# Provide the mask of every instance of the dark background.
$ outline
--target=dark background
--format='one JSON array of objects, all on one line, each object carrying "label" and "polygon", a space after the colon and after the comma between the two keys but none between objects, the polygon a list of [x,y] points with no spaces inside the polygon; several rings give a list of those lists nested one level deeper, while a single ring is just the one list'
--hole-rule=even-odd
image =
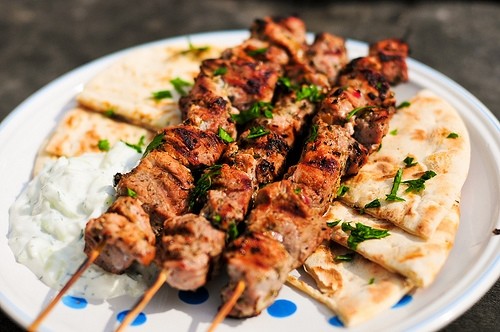
[{"label": "dark background", "polygon": [[[468,90],[486,105],[500,119],[500,6],[494,2],[420,1],[397,2],[315,1],[256,0],[248,1],[223,0],[203,1],[185,0],[181,1],[59,0],[0,0],[0,121],[28,96],[62,74],[99,57],[127,47],[173,36],[218,30],[246,29],[255,18],[270,15],[299,14],[311,32],[327,31],[349,38],[370,42],[389,37],[403,37],[412,46],[411,56],[448,76]],[[441,331],[498,331],[500,324],[500,281],[474,306]],[[0,311],[0,331],[22,331],[9,318]]]}]

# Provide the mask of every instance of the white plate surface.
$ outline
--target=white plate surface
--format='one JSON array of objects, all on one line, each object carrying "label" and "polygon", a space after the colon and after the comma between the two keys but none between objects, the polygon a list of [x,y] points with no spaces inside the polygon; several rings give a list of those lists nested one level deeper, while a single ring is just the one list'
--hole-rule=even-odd
[{"label": "white plate surface", "polygon": [[[447,262],[434,284],[425,290],[418,291],[407,305],[389,310],[370,321],[349,331],[425,331],[437,329],[449,323],[473,305],[500,277],[500,236],[493,236],[492,230],[500,227],[500,124],[488,109],[472,95],[448,78],[423,64],[409,59],[410,82],[395,88],[398,101],[404,101],[423,88],[429,88],[452,104],[461,115],[470,133],[472,152],[470,172],[463,189],[462,200],[461,221],[455,245]],[[75,103],[74,97],[88,80],[119,57],[137,48],[132,48],[105,57],[72,71],[51,83],[29,98],[13,111],[0,126],[0,171],[2,186],[0,204],[0,307],[23,326],[28,326],[54,292],[44,285],[25,267],[17,263],[7,243],[8,223],[8,209],[30,179],[34,159],[40,144],[54,127],[64,112]],[[218,291],[223,283],[215,281],[207,286],[210,296],[206,302],[192,306],[180,300],[176,290],[164,286],[145,310],[148,319],[141,325],[129,327],[129,331],[203,331],[207,329],[219,305]],[[332,326],[327,321],[333,316],[329,311],[307,297],[285,286],[278,297],[296,303],[297,309],[293,315],[283,318],[275,318],[266,311],[257,317],[244,320],[226,320],[217,331],[230,331],[236,329],[243,331],[272,330],[301,331],[342,331],[346,328]],[[78,310],[59,304],[41,327],[41,331],[113,331],[118,313],[129,308],[136,300],[128,296],[112,300],[88,303],[85,308]],[[240,31],[194,34],[190,38],[194,45],[212,44],[233,45],[245,38],[247,33]],[[351,57],[364,55],[367,49],[364,43],[349,40],[348,49]],[[172,44],[186,45],[186,36],[138,46],[143,47]]]}]

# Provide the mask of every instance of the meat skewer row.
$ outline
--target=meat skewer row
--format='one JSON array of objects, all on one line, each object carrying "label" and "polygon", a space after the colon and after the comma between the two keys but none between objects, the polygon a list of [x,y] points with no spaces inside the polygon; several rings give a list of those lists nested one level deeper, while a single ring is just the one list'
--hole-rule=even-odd
[{"label": "meat skewer row", "polygon": [[[147,149],[139,165],[128,174],[115,176],[118,198],[103,215],[88,222],[85,232],[85,252],[88,257],[61,291],[29,327],[30,331],[36,329],[43,319],[67,290],[78,278],[89,265],[95,263],[108,272],[121,274],[135,262],[145,265],[151,264],[156,252],[156,236],[160,234],[164,220],[188,212],[188,198],[194,182],[193,171],[197,171],[213,165],[221,156],[226,148],[226,144],[219,136],[221,130],[232,139],[236,139],[236,126],[231,116],[259,101],[271,102],[276,82],[282,70],[279,62],[263,61],[248,56],[238,57],[243,52],[237,51],[234,56],[217,59],[206,60],[202,63],[199,74],[192,89],[187,97],[181,99],[180,104],[184,120],[181,125],[166,128],[159,133]],[[283,59],[279,55],[280,49],[263,41],[255,40],[259,36],[253,35],[246,41],[250,45],[254,43],[267,45],[270,53],[277,54],[274,59]],[[226,68],[223,77],[217,73],[217,68]]]},{"label": "meat skewer row", "polygon": [[[199,215],[191,214],[176,217],[164,223],[164,234],[157,253],[156,262],[166,272],[161,273],[158,280],[129,313],[133,317],[143,308],[158,288],[158,283],[166,282],[173,287],[185,290],[194,290],[205,284],[211,271],[217,268],[220,255],[225,246],[228,232],[245,218],[254,192],[261,185],[271,182],[284,173],[286,159],[315,108],[314,102],[304,97],[299,97],[300,86],[308,88],[312,86],[306,79],[326,85],[318,88],[314,84],[314,89],[327,89],[330,82],[336,79],[326,75],[336,75],[347,60],[344,40],[329,34],[319,34],[309,48],[305,41],[305,27],[298,32],[303,36],[303,45],[306,55],[304,59],[313,64],[293,63],[285,67],[287,78],[286,84],[273,109],[272,117],[260,117],[252,121],[248,128],[230,148],[225,158],[226,164],[217,165],[216,172],[211,168],[206,174],[211,183],[206,202]],[[320,68],[315,68],[314,63],[328,56],[328,66],[324,62]],[[253,128],[259,128],[260,132],[254,137]],[[127,316],[123,322],[126,323],[134,318]],[[295,77],[289,77],[287,73],[292,73]]]},{"label": "meat skewer row", "polygon": [[[395,99],[388,84],[406,80],[407,76],[405,60],[408,49],[406,45],[396,40],[388,40],[372,45],[369,57],[353,60],[340,75],[338,83],[340,87],[332,90],[323,101],[319,112],[315,118],[310,137],[305,146],[298,164],[290,168],[284,180],[270,184],[258,191],[254,207],[247,220],[247,231],[230,244],[224,255],[230,281],[221,293],[223,303],[234,301],[235,293],[242,292],[232,308],[223,307],[229,316],[243,318],[257,315],[273,302],[290,272],[301,265],[304,261],[328,235],[329,230],[322,217],[330,202],[335,198],[342,177],[355,173],[364,163],[369,153],[376,150],[388,128],[388,122],[395,109]],[[378,55],[388,49],[393,53],[392,62]]]}]

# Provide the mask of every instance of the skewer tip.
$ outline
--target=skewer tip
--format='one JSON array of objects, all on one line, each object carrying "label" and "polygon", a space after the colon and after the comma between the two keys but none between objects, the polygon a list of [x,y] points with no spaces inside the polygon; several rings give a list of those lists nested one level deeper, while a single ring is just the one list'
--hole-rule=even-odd
[{"label": "skewer tip", "polygon": [[225,319],[236,303],[236,302],[243,293],[246,287],[244,281],[240,280],[237,284],[234,291],[232,295],[229,299],[221,308],[215,317],[212,323],[207,332],[214,332],[218,325]]}]

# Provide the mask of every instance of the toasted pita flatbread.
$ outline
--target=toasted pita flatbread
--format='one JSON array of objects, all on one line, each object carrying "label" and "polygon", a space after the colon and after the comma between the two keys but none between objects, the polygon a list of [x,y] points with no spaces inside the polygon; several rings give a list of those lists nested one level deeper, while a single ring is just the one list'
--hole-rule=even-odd
[{"label": "toasted pita flatbread", "polygon": [[110,146],[121,140],[133,144],[137,144],[144,135],[144,143],[147,144],[152,138],[154,134],[149,130],[129,124],[111,119],[99,113],[89,111],[78,107],[68,111],[63,118],[45,144],[43,144],[35,161],[34,174],[38,173],[48,161],[62,156],[69,157],[77,156],[87,152],[99,152],[101,151],[98,145],[100,140],[107,140]]},{"label": "toasted pita flatbread", "polygon": [[[204,51],[190,51],[187,41],[184,48],[168,46],[149,47],[135,51],[125,56],[100,73],[85,85],[84,89],[77,97],[78,102],[84,106],[96,111],[103,112],[112,111],[114,115],[134,124],[154,130],[160,129],[168,125],[180,123],[180,113],[178,107],[178,100],[180,95],[175,89],[170,81],[178,77],[187,82],[193,82],[199,71],[199,67],[203,58],[220,56],[221,49],[213,46]],[[157,100],[153,99],[153,92],[169,90],[173,97]],[[185,87],[187,92],[190,87]]]},{"label": "toasted pita flatbread", "polygon": [[[341,199],[347,205],[363,209],[367,213],[381,219],[387,220],[411,233],[423,238],[430,238],[459,195],[469,169],[470,153],[470,141],[466,127],[455,109],[445,101],[430,91],[425,90],[420,92],[410,101],[411,105],[397,111],[390,123],[390,133],[383,139],[380,151],[373,153],[357,175],[344,182],[349,189]],[[418,193],[405,192],[408,186],[401,182],[397,195],[406,201],[386,201],[386,195],[390,193],[398,168],[403,170],[402,181],[419,179],[426,171],[432,171],[438,174],[425,182],[425,189]],[[381,204],[380,208],[365,208],[366,204],[378,199]],[[404,161],[406,157],[412,157],[417,164],[406,168]]]},{"label": "toasted pita flatbread", "polygon": [[[450,208],[434,233],[427,241],[408,233],[389,222],[380,220],[365,214],[361,214],[339,202],[334,202],[327,214],[327,220],[331,221],[336,220],[343,222],[359,223],[374,228],[388,230],[390,235],[384,238],[367,240],[358,244],[355,251],[371,261],[375,262],[391,271],[397,272],[407,277],[420,287],[427,287],[432,283],[443,266],[453,245],[459,222],[459,205],[458,201]],[[337,242],[347,247],[347,242],[349,234],[341,229],[341,222],[333,230],[332,239]]]},{"label": "toasted pita flatbread", "polygon": [[[306,261],[304,265],[306,272],[312,276],[319,290],[292,276],[287,279],[289,283],[310,295],[317,300],[323,303],[329,308],[336,313],[345,326],[351,326],[359,324],[392,307],[406,294],[413,288],[412,282],[398,274],[393,273],[351,251],[333,243],[329,246],[321,245]],[[335,258],[347,254],[353,255],[352,261],[340,261]]]}]

